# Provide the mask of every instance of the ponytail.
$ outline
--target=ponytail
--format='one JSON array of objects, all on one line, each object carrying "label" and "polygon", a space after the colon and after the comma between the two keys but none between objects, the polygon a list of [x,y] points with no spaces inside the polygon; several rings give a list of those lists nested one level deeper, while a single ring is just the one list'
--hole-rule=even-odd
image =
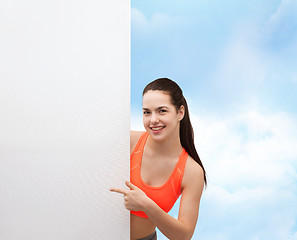
[{"label": "ponytail", "polygon": [[183,105],[185,109],[185,114],[183,119],[181,120],[180,125],[180,136],[181,144],[188,154],[200,165],[203,170],[204,174],[204,181],[206,186],[207,184],[206,173],[204,167],[196,150],[194,143],[194,133],[190,119],[189,114],[187,103],[185,98],[183,97]]}]

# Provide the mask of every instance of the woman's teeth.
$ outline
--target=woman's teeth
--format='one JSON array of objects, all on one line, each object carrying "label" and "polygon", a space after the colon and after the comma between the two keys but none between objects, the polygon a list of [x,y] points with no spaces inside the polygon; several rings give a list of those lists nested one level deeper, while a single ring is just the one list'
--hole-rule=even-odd
[{"label": "woman's teeth", "polygon": [[165,127],[153,127],[152,130],[156,131],[161,129]]}]

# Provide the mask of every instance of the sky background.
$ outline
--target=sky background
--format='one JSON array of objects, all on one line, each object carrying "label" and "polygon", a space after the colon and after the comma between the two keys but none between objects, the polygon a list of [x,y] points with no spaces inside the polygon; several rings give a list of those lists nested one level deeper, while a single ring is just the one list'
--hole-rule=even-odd
[{"label": "sky background", "polygon": [[[142,130],[141,93],[146,84],[159,77],[169,77],[180,85],[189,104],[190,114],[195,134],[195,141],[198,152],[207,171],[208,185],[202,196],[198,221],[193,240],[297,240],[297,89],[297,0],[260,0],[240,1],[186,0],[182,1],[170,0],[132,0],[131,5],[131,130]],[[170,213],[177,218],[179,201]],[[167,239],[159,233],[159,239]]]}]

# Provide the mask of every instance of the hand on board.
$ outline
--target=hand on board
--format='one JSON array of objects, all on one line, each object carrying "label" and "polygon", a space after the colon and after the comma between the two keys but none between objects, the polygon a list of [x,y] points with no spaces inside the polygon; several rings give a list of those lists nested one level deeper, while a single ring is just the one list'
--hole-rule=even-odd
[{"label": "hand on board", "polygon": [[145,193],[140,189],[139,188],[128,181],[126,181],[126,185],[131,189],[129,189],[111,188],[110,191],[120,193],[124,195],[125,208],[131,211],[143,211],[144,209],[145,202],[149,199]]}]

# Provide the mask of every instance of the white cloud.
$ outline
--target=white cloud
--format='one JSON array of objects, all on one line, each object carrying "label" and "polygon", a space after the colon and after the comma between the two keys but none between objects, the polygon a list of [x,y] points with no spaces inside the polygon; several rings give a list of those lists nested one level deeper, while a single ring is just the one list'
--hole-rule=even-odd
[{"label": "white cloud", "polygon": [[215,173],[209,178],[218,183],[234,187],[243,183],[252,186],[256,186],[259,181],[264,184],[270,185],[272,182],[278,186],[289,183],[292,177],[296,178],[296,174],[293,167],[293,160],[297,159],[297,149],[296,151],[297,134],[296,125],[293,119],[286,113],[278,113],[269,115],[265,115],[258,112],[249,111],[251,112],[244,112],[239,115],[220,120],[200,117],[192,116],[194,127],[198,129],[197,140],[199,147],[201,153],[206,160],[210,170]]},{"label": "white cloud", "polygon": [[[286,113],[276,113],[268,115],[257,111],[250,111],[220,119],[212,117],[191,115],[196,137],[196,143],[199,153],[208,175],[209,185],[203,196],[202,213],[202,225],[212,223],[216,229],[216,234],[207,231],[203,232],[201,239],[221,239],[214,237],[221,233],[229,239],[239,239],[237,233],[246,236],[240,239],[287,239],[292,232],[297,214],[296,202],[297,198],[297,166],[296,162],[297,156],[297,150],[296,146],[297,138],[296,120]],[[213,229],[210,225],[209,229]]]},{"label": "white cloud", "polygon": [[293,235],[292,233],[292,237],[291,235],[290,238],[287,240],[296,240],[297,238],[297,233],[296,231]]},{"label": "white cloud", "polygon": [[131,11],[131,18],[132,26],[133,26],[135,30],[139,31],[144,28],[148,28],[149,23],[148,21],[142,12],[136,8],[132,8]]},{"label": "white cloud", "polygon": [[272,14],[269,22],[274,24],[282,20],[282,19],[295,16],[295,19],[297,19],[296,14],[297,5],[297,1],[295,0],[282,0],[282,1],[275,13]]},{"label": "white cloud", "polygon": [[269,68],[271,61],[268,56],[262,53],[262,51],[250,42],[255,40],[255,36],[251,33],[247,37],[247,33],[239,32],[230,41],[230,43],[225,45],[220,57],[217,65],[214,65],[212,79],[214,83],[214,88],[218,88],[220,92],[225,92],[231,95],[239,95],[242,97],[247,96],[250,98],[255,94],[253,90],[261,86],[268,79],[267,77],[271,69]]},{"label": "white cloud", "polygon": [[284,53],[286,57],[291,56],[295,59],[290,60],[296,61],[295,55],[296,56],[297,47],[297,43],[296,39],[297,35],[296,29],[297,25],[297,14],[296,16],[297,8],[297,0],[282,0],[282,1],[276,12],[272,14],[264,29],[262,33],[266,34],[263,36],[268,44],[275,50],[280,50]]},{"label": "white cloud", "polygon": [[134,34],[146,37],[152,34],[161,33],[165,31],[166,32],[171,29],[177,24],[181,21],[181,18],[176,16],[171,16],[167,14],[161,13],[154,13],[151,18],[147,18],[142,11],[136,8],[132,8],[131,11],[131,18],[133,33]]},{"label": "white cloud", "polygon": [[216,66],[214,66],[212,79],[214,80],[217,87],[222,90],[234,94],[235,90],[249,96],[255,95],[254,90],[261,89],[264,85],[274,88],[273,81],[282,82],[297,82],[295,62],[296,64],[297,42],[297,33],[296,29],[297,25],[297,0],[282,0],[276,11],[267,19],[266,23],[253,21],[245,22],[240,22],[234,27],[234,31],[230,38],[229,43],[224,46],[222,53]]}]

